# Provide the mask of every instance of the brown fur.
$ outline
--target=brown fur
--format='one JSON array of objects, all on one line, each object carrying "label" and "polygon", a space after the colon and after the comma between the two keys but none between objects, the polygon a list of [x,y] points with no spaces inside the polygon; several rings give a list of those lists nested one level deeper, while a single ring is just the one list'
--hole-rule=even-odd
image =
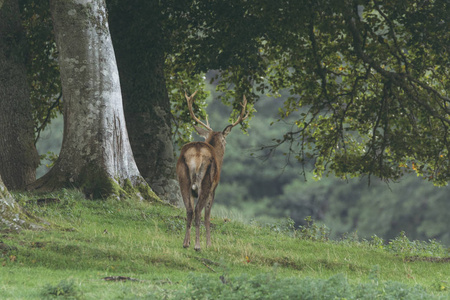
[{"label": "brown fur", "polygon": [[[208,135],[206,142],[192,142],[185,145],[181,150],[180,156],[177,163],[177,174],[184,203],[186,208],[187,214],[186,233],[183,245],[185,248],[190,246],[190,233],[192,220],[194,216],[194,224],[196,228],[196,237],[195,250],[200,250],[199,231],[201,212],[205,207],[205,224],[206,230],[207,246],[211,246],[210,233],[210,215],[211,209],[214,199],[214,193],[220,179],[220,174],[225,147],[225,135],[221,132],[215,132],[211,131]],[[198,198],[197,204],[195,206],[195,198]]]}]

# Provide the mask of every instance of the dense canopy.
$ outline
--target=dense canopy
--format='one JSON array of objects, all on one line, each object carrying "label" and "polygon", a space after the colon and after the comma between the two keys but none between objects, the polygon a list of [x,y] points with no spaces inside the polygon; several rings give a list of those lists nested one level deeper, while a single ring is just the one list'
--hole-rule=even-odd
[{"label": "dense canopy", "polygon": [[[183,96],[184,91],[192,92],[203,87],[203,74],[209,70],[216,70],[215,83],[225,103],[230,103],[232,98],[239,99],[233,105],[239,111],[238,101],[246,94],[251,102],[257,101],[261,94],[275,96],[289,94],[279,118],[295,118],[295,128],[274,140],[269,150],[276,148],[280,144],[288,142],[290,150],[300,162],[314,162],[316,175],[321,176],[330,171],[339,176],[374,175],[386,180],[397,179],[407,172],[416,172],[438,185],[445,185],[450,178],[448,129],[450,125],[449,108],[449,81],[450,21],[448,1],[350,1],[256,1],[252,0],[172,1],[148,4],[160,11],[153,22],[142,23],[160,27],[162,38],[152,47],[164,49],[164,75],[174,118],[175,138],[185,140],[192,129]],[[24,14],[32,43],[50,44],[45,40],[48,21],[44,6],[38,6],[33,0],[26,0]],[[46,55],[33,59],[35,66],[40,60],[52,59],[54,52],[47,46]],[[47,115],[46,110],[37,113],[38,129]],[[40,83],[34,81],[32,95],[39,94]],[[202,92],[197,95],[201,110],[206,93]],[[55,65],[49,62],[48,67],[43,74],[52,74]],[[51,102],[47,102],[47,107],[59,105],[59,98]],[[120,6],[120,2],[111,0],[106,2]],[[31,12],[37,9],[39,17]],[[32,34],[34,29],[41,35]]]}]

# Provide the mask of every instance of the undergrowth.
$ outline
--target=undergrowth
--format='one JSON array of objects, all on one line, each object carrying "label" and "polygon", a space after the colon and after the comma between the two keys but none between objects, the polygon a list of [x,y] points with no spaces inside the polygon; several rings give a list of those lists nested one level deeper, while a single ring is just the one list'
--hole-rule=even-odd
[{"label": "undergrowth", "polygon": [[230,278],[216,278],[205,275],[192,275],[190,278],[190,284],[186,289],[174,291],[165,290],[146,295],[145,298],[152,299],[253,299],[309,299],[313,300],[346,299],[444,299],[440,297],[431,295],[421,286],[410,286],[396,282],[380,282],[376,276],[372,276],[372,281],[366,283],[356,284],[351,284],[343,274],[338,274],[326,279],[320,279],[308,277],[304,278],[277,278],[276,273],[274,272],[254,276],[242,275]]}]

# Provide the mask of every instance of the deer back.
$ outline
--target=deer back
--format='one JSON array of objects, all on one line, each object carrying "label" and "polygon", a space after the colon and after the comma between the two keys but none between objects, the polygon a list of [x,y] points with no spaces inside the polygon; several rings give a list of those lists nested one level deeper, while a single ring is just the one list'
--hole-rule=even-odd
[{"label": "deer back", "polygon": [[177,172],[179,179],[179,181],[188,178],[191,189],[196,190],[198,186],[200,186],[205,176],[209,177],[210,181],[214,187],[217,185],[220,179],[220,172],[221,162],[218,161],[215,149],[213,146],[206,142],[192,142],[183,146],[177,164]]}]

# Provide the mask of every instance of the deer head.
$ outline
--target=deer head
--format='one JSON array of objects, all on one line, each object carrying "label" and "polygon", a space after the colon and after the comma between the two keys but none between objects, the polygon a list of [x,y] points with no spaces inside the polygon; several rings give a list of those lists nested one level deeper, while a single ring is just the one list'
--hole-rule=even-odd
[{"label": "deer head", "polygon": [[[196,117],[193,111],[193,104],[196,91],[190,96],[185,93],[190,115],[197,123],[204,127],[194,126],[198,134],[205,138],[205,142],[192,142],[187,144],[182,147],[177,164],[177,176],[179,181],[181,192],[187,213],[186,233],[183,245],[185,248],[190,246],[190,232],[193,215],[196,229],[196,237],[195,250],[200,250],[199,231],[201,212],[205,206],[205,221],[207,246],[211,246],[210,233],[210,213],[214,198],[215,190],[219,182],[222,163],[225,150],[226,138],[233,128],[247,118],[249,113],[245,113],[247,102],[245,95],[241,104],[242,108],[240,114],[235,122],[225,127],[224,131],[213,131],[206,119],[206,124]],[[195,198],[198,198],[197,204],[194,211]]]}]

